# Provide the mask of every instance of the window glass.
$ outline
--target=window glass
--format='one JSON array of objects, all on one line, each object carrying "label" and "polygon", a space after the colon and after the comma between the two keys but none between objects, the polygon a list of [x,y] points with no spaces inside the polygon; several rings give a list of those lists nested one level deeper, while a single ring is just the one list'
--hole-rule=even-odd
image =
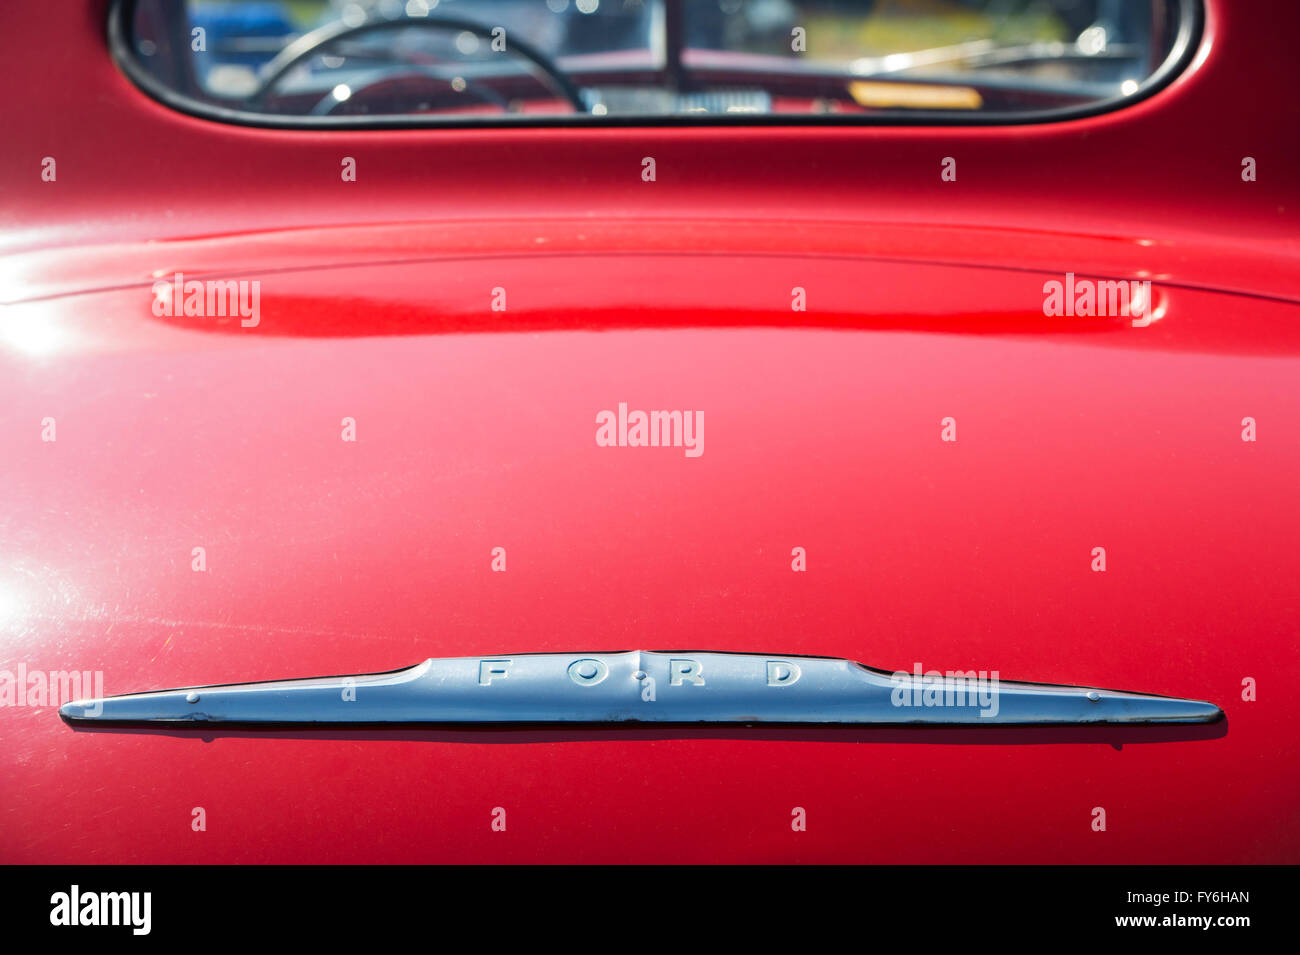
[{"label": "window glass", "polygon": [[1033,116],[1122,104],[1169,76],[1188,53],[1200,7],[1191,0],[121,0],[123,64],[138,82],[183,108],[251,121],[296,120],[327,125],[388,118],[414,122],[564,117],[599,120],[784,116],[841,120],[925,116],[945,119]]}]

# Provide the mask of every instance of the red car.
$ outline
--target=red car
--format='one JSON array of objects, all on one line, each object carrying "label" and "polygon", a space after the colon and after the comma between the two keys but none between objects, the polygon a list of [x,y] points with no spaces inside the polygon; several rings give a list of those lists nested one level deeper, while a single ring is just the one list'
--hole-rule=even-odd
[{"label": "red car", "polygon": [[[12,3],[0,65],[6,96],[0,167],[0,705],[0,862],[21,863],[545,862],[1294,863],[1300,860],[1296,623],[1300,600],[1300,215],[1297,5],[1286,0],[1053,0],[1048,4],[767,2],[231,3]],[[999,717],[924,702],[934,679],[989,681],[1003,696]]]}]

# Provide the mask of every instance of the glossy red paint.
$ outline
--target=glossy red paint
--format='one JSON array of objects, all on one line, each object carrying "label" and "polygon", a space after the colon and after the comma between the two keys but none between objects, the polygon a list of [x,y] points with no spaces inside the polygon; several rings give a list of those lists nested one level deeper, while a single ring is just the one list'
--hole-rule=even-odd
[{"label": "glossy red paint", "polygon": [[[103,4],[22,5],[11,13],[0,80],[24,93],[5,107],[0,390],[0,669],[103,670],[106,691],[380,670],[434,656],[527,651],[699,648],[841,655],[886,668],[996,668],[1004,678],[1087,684],[1213,700],[1228,721],[1202,729],[935,731],[795,729],[237,732],[72,731],[50,707],[0,708],[0,860],[27,862],[695,861],[1296,862],[1300,856],[1296,627],[1300,388],[1296,104],[1292,48],[1300,23],[1294,3],[1214,1],[1197,64],[1167,90],[1129,110],[1071,123],[999,129],[693,129],[428,131],[310,134],[225,127],[169,112],[120,77],[103,48]],[[1154,280],[1163,316],[1153,325],[1042,316],[1043,282],[1066,273]],[[262,281],[260,325],[154,317],[150,285],[171,272]],[[703,410],[706,453],[596,447],[595,412],[618,404]],[[358,158],[358,183],[339,182],[340,156]],[[808,288],[809,312],[789,311],[792,286]],[[659,182],[639,180],[643,155],[657,157]],[[958,158],[958,183],[940,182],[939,161]],[[958,442],[939,441],[940,418],[957,418]],[[1242,156],[1258,159],[1259,182],[1241,182]],[[790,572],[793,546],[808,549],[808,573]],[[507,547],[508,572],[490,572],[492,547]],[[58,182],[40,181],[41,157],[57,158]],[[488,309],[493,287],[508,289],[508,312]],[[339,441],[344,415],[358,421],[357,443]],[[1092,547],[1107,548],[1107,573],[1090,571]],[[190,570],[192,547],[207,548],[208,572]],[[1258,702],[1241,701],[1242,678],[1259,680]],[[1258,442],[1239,439],[1244,416],[1258,421]],[[807,832],[790,830],[792,808],[807,809]],[[193,808],[207,810],[207,832],[190,831]],[[491,831],[493,808],[507,809],[507,832]],[[57,419],[57,442],[40,440],[45,417]],[[1090,828],[1095,806],[1107,809],[1107,832]]]}]

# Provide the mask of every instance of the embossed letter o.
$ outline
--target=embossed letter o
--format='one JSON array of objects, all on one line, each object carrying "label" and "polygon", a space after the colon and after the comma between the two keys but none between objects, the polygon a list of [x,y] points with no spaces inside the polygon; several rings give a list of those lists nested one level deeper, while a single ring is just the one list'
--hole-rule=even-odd
[{"label": "embossed letter o", "polygon": [[593,686],[603,681],[608,675],[608,666],[600,660],[587,658],[575,661],[568,668],[568,674],[575,684],[582,686]]}]

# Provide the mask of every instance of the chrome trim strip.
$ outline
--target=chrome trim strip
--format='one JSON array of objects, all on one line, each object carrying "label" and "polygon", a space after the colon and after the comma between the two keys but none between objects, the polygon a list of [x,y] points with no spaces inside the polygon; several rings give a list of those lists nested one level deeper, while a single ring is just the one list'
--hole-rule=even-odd
[{"label": "chrome trim strip", "polygon": [[313,726],[417,724],[696,723],[729,724],[1023,725],[1211,723],[1224,717],[1220,708],[1208,702],[1081,687],[1000,681],[996,672],[943,678],[917,673],[889,673],[839,658],[687,651],[667,652],[634,651],[615,653],[550,653],[431,659],[406,669],[386,673],[173,689],[65,703],[58,712],[68,723],[160,723],[198,727],[216,724]]}]

